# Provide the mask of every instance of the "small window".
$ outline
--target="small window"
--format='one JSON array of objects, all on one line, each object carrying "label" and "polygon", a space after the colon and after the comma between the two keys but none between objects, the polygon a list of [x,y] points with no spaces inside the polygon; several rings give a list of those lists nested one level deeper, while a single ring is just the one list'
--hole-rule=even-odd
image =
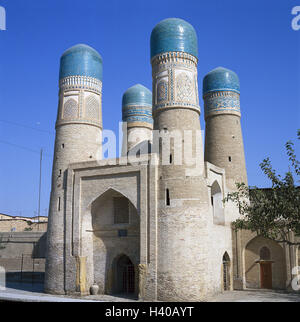
[{"label": "small window", "polygon": [[114,199],[113,197],[114,209],[114,224],[122,224],[129,223],[129,202],[127,198],[123,197],[115,197]]},{"label": "small window", "polygon": [[170,198],[169,189],[166,189],[166,205],[169,206],[170,206]]},{"label": "small window", "polygon": [[230,155],[228,158],[229,162],[233,161],[232,160]]},{"label": "small window", "polygon": [[127,237],[127,230],[118,230],[118,237]]},{"label": "small window", "polygon": [[60,211],[61,205],[61,199],[62,198],[58,197],[57,208],[58,211]]},{"label": "small window", "polygon": [[260,250],[260,259],[263,260],[270,260],[271,257],[269,248],[266,247],[262,247]]},{"label": "small window", "polygon": [[170,164],[172,164],[172,154],[170,154]]},{"label": "small window", "polygon": [[65,143],[61,144],[61,148],[64,149],[64,144]]}]

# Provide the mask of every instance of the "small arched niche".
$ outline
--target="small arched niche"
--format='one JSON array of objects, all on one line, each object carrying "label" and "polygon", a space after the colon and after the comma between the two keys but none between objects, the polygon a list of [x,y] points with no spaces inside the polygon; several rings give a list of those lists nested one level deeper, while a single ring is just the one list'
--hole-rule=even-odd
[{"label": "small arched niche", "polygon": [[223,285],[223,290],[225,291],[230,290],[231,286],[230,276],[230,258],[227,252],[225,252],[223,256],[222,261]]},{"label": "small arched niche", "polygon": [[213,220],[214,224],[223,225],[225,224],[225,220],[224,209],[223,204],[222,191],[218,182],[216,181],[215,180],[211,187],[211,204],[213,212]]}]

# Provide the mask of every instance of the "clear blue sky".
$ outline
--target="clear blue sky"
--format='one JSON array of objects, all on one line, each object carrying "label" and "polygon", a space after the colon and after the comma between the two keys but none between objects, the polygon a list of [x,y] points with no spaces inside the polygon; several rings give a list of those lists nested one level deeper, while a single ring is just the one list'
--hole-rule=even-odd
[{"label": "clear blue sky", "polygon": [[[296,5],[300,5],[300,1],[280,0],[253,0],[249,1],[233,0],[174,0],[170,1],[162,0],[113,0],[107,1],[85,0],[0,0],[0,5],[7,9],[7,31],[0,31],[0,157],[0,212],[16,215],[33,216],[38,204],[39,154],[40,147],[44,149],[41,208],[41,214],[45,216],[49,201],[53,149],[55,132],[54,128],[58,102],[58,76],[60,55],[69,47],[78,43],[86,43],[99,51],[103,58],[103,120],[105,129],[118,130],[118,122],[121,118],[121,102],[123,91],[138,82],[151,89],[150,49],[149,45],[151,29],[161,20],[170,17],[178,17],[186,20],[194,26],[198,35],[199,51],[199,91],[202,92],[202,80],[205,74],[215,67],[222,66],[232,69],[239,75],[241,87],[242,124],[249,184],[264,187],[270,185],[258,165],[268,155],[279,172],[287,171],[287,161],[283,147],[286,141],[296,137],[296,131],[300,126],[300,71],[299,56],[300,32],[291,29],[291,10]],[[202,112],[201,127],[205,126]]]}]

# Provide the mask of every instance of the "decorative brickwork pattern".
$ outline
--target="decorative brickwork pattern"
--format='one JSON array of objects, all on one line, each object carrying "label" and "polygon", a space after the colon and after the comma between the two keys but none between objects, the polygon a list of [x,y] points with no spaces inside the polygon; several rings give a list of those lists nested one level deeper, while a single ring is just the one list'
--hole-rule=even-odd
[{"label": "decorative brickwork pattern", "polygon": [[78,103],[73,99],[69,99],[65,102],[63,112],[63,119],[73,119],[78,117]]},{"label": "decorative brickwork pattern", "polygon": [[100,119],[100,107],[99,103],[95,97],[91,95],[87,97],[85,101],[85,116],[87,119],[98,120]]}]

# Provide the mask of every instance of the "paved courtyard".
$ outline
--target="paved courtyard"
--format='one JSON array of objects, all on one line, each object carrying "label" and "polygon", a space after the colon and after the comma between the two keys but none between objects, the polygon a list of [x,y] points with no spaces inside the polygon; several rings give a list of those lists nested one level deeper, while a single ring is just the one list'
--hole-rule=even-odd
[{"label": "paved courtyard", "polygon": [[[88,296],[80,298],[65,296],[56,296],[43,293],[43,284],[26,284],[14,283],[7,286],[5,290],[0,290],[0,301],[12,301],[35,302],[88,302],[98,301],[103,302],[137,302],[136,300],[128,298],[115,296],[104,295]],[[292,294],[281,291],[265,290],[246,290],[244,291],[227,291],[211,299],[212,302],[300,302],[300,294]]]},{"label": "paved courtyard", "polygon": [[19,283],[11,283],[6,286],[5,290],[0,290],[0,301],[11,301],[34,302],[93,302],[97,301],[104,302],[112,302],[137,301],[132,299],[115,296],[104,295],[94,296],[79,297],[65,296],[57,296],[43,293],[43,284]]},{"label": "paved courtyard", "polygon": [[298,294],[287,293],[283,291],[265,290],[245,290],[243,291],[227,291],[215,297],[212,301],[215,302],[300,302],[300,293]]}]

